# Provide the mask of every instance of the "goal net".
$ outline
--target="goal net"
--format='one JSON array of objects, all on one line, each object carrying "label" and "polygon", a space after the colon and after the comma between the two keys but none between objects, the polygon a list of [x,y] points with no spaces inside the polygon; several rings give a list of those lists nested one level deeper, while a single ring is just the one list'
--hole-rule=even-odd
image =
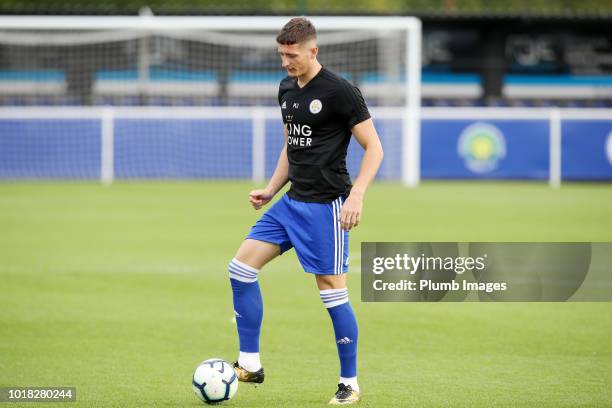
[{"label": "goal net", "polygon": [[[279,81],[285,77],[276,48],[275,36],[290,17],[0,17],[0,179],[47,178],[99,178],[107,182],[117,179],[163,178],[248,179],[260,181],[272,173],[283,141],[281,121],[277,98]],[[421,27],[418,19],[406,17],[311,17],[318,32],[319,61],[360,88],[370,107],[386,152],[379,178],[403,181],[411,186],[418,183]],[[355,177],[362,150],[352,142],[349,151],[348,168]]]}]

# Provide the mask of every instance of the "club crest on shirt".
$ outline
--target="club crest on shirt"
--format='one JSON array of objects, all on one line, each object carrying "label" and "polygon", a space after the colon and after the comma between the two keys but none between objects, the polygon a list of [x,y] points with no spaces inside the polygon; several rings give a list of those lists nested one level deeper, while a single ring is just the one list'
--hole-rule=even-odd
[{"label": "club crest on shirt", "polygon": [[312,114],[316,114],[320,112],[322,109],[322,104],[320,100],[319,99],[315,99],[313,100],[312,100],[309,106],[309,109]]}]

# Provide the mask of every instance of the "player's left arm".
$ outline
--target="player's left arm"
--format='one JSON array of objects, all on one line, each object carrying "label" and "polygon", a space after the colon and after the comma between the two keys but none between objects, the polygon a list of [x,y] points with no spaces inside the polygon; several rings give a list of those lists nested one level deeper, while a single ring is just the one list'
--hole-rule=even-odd
[{"label": "player's left arm", "polygon": [[347,231],[359,225],[361,218],[364,197],[367,189],[374,178],[378,170],[383,159],[384,154],[380,140],[371,118],[369,118],[355,125],[351,130],[354,137],[363,148],[365,152],[361,164],[358,176],[355,180],[349,196],[346,200],[341,209],[340,219],[341,227]]}]

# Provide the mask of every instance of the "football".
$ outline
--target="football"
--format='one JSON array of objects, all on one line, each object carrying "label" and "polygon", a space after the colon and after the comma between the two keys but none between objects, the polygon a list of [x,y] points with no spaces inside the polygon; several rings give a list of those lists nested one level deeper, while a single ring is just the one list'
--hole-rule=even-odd
[{"label": "football", "polygon": [[231,399],[236,393],[238,386],[238,380],[234,370],[231,364],[221,359],[213,358],[204,361],[197,366],[192,379],[192,385],[196,396],[204,402],[209,404],[213,403],[217,403]]}]

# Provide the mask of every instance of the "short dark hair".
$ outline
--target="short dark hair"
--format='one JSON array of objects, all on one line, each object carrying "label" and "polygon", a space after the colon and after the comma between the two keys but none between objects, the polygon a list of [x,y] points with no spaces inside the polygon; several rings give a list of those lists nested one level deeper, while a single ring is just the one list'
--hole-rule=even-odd
[{"label": "short dark hair", "polygon": [[292,19],[283,26],[276,38],[277,44],[290,45],[317,38],[316,30],[311,21],[303,17],[297,17]]}]

